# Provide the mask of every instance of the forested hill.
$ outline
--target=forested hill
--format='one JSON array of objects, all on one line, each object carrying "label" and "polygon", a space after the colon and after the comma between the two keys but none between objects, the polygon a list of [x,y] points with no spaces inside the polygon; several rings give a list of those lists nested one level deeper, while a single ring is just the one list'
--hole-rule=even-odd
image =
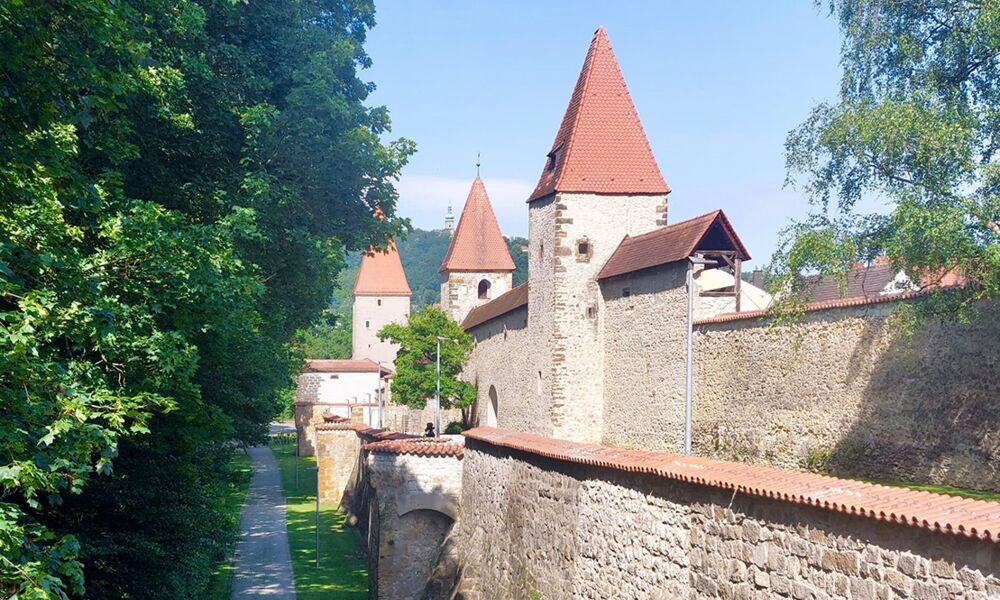
[{"label": "forested hill", "polygon": [[[450,237],[446,230],[426,230],[416,229],[398,244],[401,257],[408,281],[413,293],[412,304],[414,309],[440,301],[440,278],[438,270],[450,242]],[[340,314],[350,314],[352,301],[351,293],[362,255],[358,253],[348,256],[348,268],[343,271],[333,309]],[[527,280],[527,255],[523,249],[527,242],[526,238],[518,237],[505,238],[516,267],[513,277],[513,285],[518,285]]]}]

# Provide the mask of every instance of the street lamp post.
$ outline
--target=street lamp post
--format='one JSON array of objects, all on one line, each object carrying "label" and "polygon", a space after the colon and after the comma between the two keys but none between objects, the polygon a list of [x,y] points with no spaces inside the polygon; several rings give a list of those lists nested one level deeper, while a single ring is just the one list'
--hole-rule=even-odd
[{"label": "street lamp post", "polygon": [[384,421],[383,417],[384,411],[383,388],[382,371],[382,363],[380,360],[378,364],[379,369],[377,387],[379,411],[378,428],[383,429],[384,425]]},{"label": "street lamp post", "polygon": [[697,256],[688,256],[689,263],[686,278],[688,296],[687,319],[686,379],[685,408],[685,422],[684,453],[689,456],[692,452],[692,415],[693,393],[692,361],[693,355],[693,345],[692,341],[693,335],[694,299],[695,295],[693,275],[694,265],[708,266],[718,264],[716,261]]},{"label": "street lamp post", "polygon": [[451,341],[457,344],[458,340],[437,336],[436,380],[436,396],[435,417],[434,428],[435,436],[440,436],[441,393],[441,368],[440,364],[441,346],[441,341]]}]

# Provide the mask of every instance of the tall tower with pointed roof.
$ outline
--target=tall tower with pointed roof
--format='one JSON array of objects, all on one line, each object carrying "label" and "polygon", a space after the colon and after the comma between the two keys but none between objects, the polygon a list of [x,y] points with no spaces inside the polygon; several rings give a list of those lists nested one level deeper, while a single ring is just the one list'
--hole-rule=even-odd
[{"label": "tall tower with pointed roof", "polygon": [[572,96],[535,188],[529,199],[529,316],[544,351],[538,352],[538,390],[551,401],[549,433],[558,438],[599,443],[602,434],[604,349],[602,320],[604,300],[596,276],[624,237],[645,233],[666,224],[668,187],[655,160],[604,28],[596,30]]},{"label": "tall tower with pointed roof", "polygon": [[512,286],[512,276],[515,266],[495,216],[483,181],[478,176],[473,182],[451,242],[439,269],[441,277],[441,307],[454,320],[462,322],[472,309],[510,290]]},{"label": "tall tower with pointed roof", "polygon": [[388,323],[406,323],[410,312],[411,292],[395,242],[390,242],[385,251],[371,249],[363,255],[353,292],[354,296],[352,330],[352,354],[355,359],[368,359],[390,365],[394,362],[398,349],[397,345],[378,339],[377,332]]}]

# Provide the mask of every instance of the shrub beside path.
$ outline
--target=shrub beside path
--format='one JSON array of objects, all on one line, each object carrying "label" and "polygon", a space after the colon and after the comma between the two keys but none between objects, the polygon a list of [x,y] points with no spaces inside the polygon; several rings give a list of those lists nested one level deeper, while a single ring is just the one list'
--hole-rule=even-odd
[{"label": "shrub beside path", "polygon": [[282,493],[279,467],[271,448],[265,447],[252,447],[248,451],[253,464],[254,472],[246,502],[241,513],[241,536],[236,548],[235,567],[232,590],[232,600],[263,597],[273,600],[295,600],[296,597],[285,517],[285,499]]}]

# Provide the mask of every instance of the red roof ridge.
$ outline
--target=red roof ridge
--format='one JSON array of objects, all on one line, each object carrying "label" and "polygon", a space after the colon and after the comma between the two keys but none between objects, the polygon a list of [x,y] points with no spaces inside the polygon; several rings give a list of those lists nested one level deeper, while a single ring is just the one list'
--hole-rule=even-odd
[{"label": "red roof ridge", "polygon": [[[888,293],[877,296],[858,296],[839,299],[813,302],[808,303],[803,307],[804,312],[813,312],[830,309],[855,307],[916,299],[938,292],[953,290],[962,287],[960,285],[927,288],[919,290]],[[771,309],[740,312],[724,313],[706,319],[696,320],[693,324],[697,326],[701,325],[718,324],[736,321],[763,318],[774,316],[774,312]]]},{"label": "red roof ridge", "polygon": [[353,292],[354,296],[408,296],[412,295],[395,242],[391,240],[384,251],[372,247],[363,254]]},{"label": "red roof ridge", "polygon": [[438,271],[514,271],[515,266],[495,215],[483,180],[477,176],[473,181],[455,231]]},{"label": "red roof ridge", "polygon": [[956,497],[784,469],[661,452],[613,448],[572,442],[489,427],[480,427],[463,432],[468,439],[562,461],[630,472],[649,474],[687,483],[729,490],[751,495],[925,529],[937,532],[1000,543],[1000,503]]},{"label": "red roof ridge", "polygon": [[575,87],[536,187],[529,198],[529,202],[560,192],[630,195],[667,195],[670,191],[660,172],[604,28],[600,27],[595,32]]},{"label": "red roof ridge", "polygon": [[403,454],[427,457],[452,457],[461,458],[463,454],[464,444],[459,441],[446,438],[409,437],[397,439],[386,439],[367,443],[362,446],[363,450],[371,452],[399,455]]},{"label": "red roof ridge", "polygon": [[527,305],[529,296],[528,282],[525,282],[502,294],[489,302],[473,308],[466,317],[462,324],[463,328],[469,330],[488,321],[495,319],[523,306]]},{"label": "red roof ridge", "polygon": [[305,362],[307,366],[307,371],[312,372],[380,372],[380,367],[376,362],[366,358],[360,359],[312,359],[306,358]]}]

